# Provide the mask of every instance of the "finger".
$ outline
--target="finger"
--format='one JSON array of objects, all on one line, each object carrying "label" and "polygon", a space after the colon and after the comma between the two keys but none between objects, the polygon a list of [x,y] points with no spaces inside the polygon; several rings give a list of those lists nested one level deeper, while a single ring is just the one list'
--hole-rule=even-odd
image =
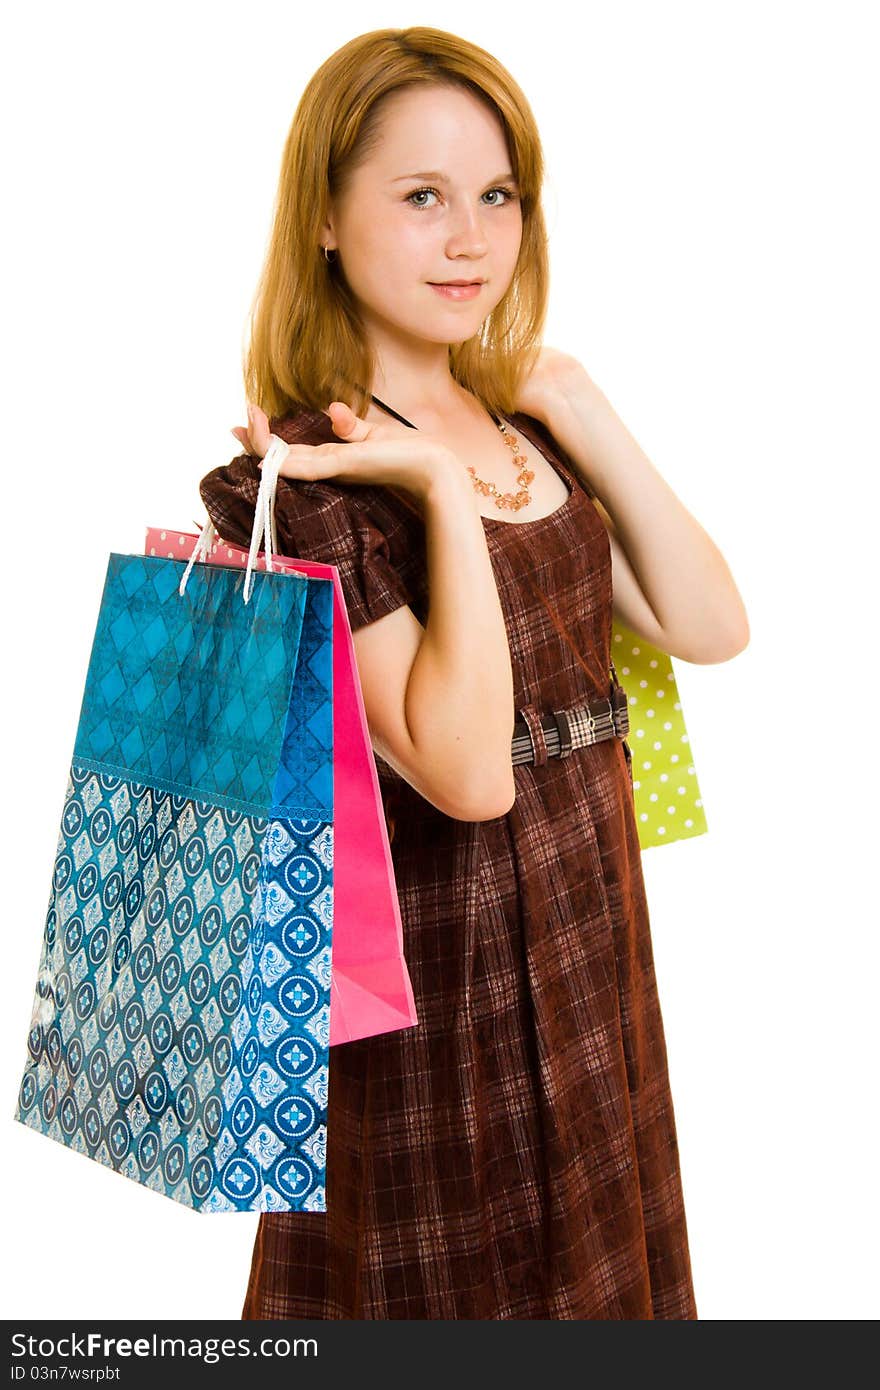
[{"label": "finger", "polygon": [[[287,453],[279,468],[279,475],[301,481],[314,481],[334,476],[350,465],[351,457],[348,446],[344,448],[341,443],[327,443],[316,446],[301,444],[289,444]],[[262,467],[262,459],[258,466]]]},{"label": "finger", "polygon": [[371,431],[371,426],[355,414],[345,402],[332,401],[327,412],[330,416],[334,431],[341,439],[353,442],[359,442],[368,438]]},{"label": "finger", "polygon": [[270,433],[268,418],[264,412],[255,404],[248,402],[247,409],[250,425],[249,438],[253,446],[253,452],[263,458],[268,450],[270,439]]}]

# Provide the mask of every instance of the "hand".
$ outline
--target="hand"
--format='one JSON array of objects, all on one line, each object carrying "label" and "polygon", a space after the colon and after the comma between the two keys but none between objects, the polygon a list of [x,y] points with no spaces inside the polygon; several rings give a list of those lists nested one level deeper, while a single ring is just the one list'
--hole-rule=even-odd
[{"label": "hand", "polygon": [[[360,419],[343,401],[330,402],[327,412],[339,441],[314,445],[296,443],[288,445],[288,452],[279,469],[279,475],[295,481],[311,481],[334,477],[342,482],[400,487],[424,501],[439,469],[457,468],[464,474],[456,457],[439,439],[421,430],[413,430],[393,420],[377,422]],[[263,459],[269,447],[271,433],[267,416],[258,406],[248,403],[249,429],[237,427],[231,431],[248,453]]]},{"label": "hand", "polygon": [[587,379],[586,371],[580,362],[573,356],[551,347],[542,347],[532,371],[520,384],[515,397],[515,410],[521,411],[549,424],[549,416],[554,404],[565,391]]}]

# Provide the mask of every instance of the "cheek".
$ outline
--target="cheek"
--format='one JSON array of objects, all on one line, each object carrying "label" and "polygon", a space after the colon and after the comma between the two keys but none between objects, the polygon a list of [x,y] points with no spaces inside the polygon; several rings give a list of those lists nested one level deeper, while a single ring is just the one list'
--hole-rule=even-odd
[{"label": "cheek", "polygon": [[508,250],[511,267],[514,265],[518,257],[522,241],[523,229],[522,218],[520,217],[511,219],[510,225],[507,231],[506,243]]},{"label": "cheek", "polygon": [[438,261],[438,251],[426,243],[425,233],[420,236],[409,230],[396,229],[394,237],[378,238],[372,232],[361,265],[362,282],[369,285],[373,297],[388,304],[402,305],[401,296],[407,296],[435,272]]},{"label": "cheek", "polygon": [[413,214],[398,223],[394,230],[394,240],[396,259],[410,274],[424,272],[425,276],[433,270],[436,257],[436,247],[438,243],[442,245],[442,235],[436,230],[432,231],[426,222],[420,225],[417,214]]},{"label": "cheek", "polygon": [[357,245],[357,263],[359,272],[373,284],[399,283],[412,277],[414,271],[421,269],[430,258],[426,251],[426,239],[424,231],[414,227],[408,221],[384,222],[377,220],[361,229]]}]

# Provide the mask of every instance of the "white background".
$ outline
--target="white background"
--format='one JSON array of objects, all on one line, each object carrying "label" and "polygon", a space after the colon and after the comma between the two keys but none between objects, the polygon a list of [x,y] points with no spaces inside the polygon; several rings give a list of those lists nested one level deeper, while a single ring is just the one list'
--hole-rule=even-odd
[{"label": "white background", "polygon": [[578,355],[653,461],[726,555],[749,612],[751,645],[728,664],[675,667],[711,833],[643,857],[682,1161],[698,1312],[703,1319],[860,1319],[876,1317],[876,1063],[877,897],[873,742],[876,590],[869,564],[876,514],[878,339],[876,5],[749,3],[420,4],[155,3],[144,8],[81,2],[18,7],[8,20],[3,103],[4,673],[2,1071],[5,1317],[239,1317],[258,1217],[200,1217],[13,1122],[61,809],[108,552],[142,551],[146,524],[189,530],[204,518],[196,482],[239,451],[227,430],[245,421],[240,365],[246,317],[265,247],[283,144],[304,82],[335,47],[372,28],[430,23],[490,48],[524,88],[542,131],[548,167],[545,203],[551,237],[552,302],[545,342]]}]

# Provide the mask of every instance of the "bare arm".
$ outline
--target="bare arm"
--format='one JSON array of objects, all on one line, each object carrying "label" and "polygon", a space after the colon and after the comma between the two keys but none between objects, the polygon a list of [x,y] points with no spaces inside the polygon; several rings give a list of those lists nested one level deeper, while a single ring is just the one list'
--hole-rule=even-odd
[{"label": "bare arm", "polygon": [[749,625],[744,605],[726,561],[714,542],[656,469],[578,360],[568,358],[557,369],[557,384],[547,390],[541,417],[601,502],[600,514],[608,527],[612,551],[615,613],[625,624],[665,652],[694,664],[725,662],[743,650],[749,641]]},{"label": "bare arm", "polygon": [[427,625],[424,629],[407,606],[355,632],[354,643],[369,726],[375,750],[439,810],[461,820],[484,820],[507,813],[515,797],[511,749],[514,718],[513,681],[506,628],[482,525],[471,486],[455,458],[441,457],[423,496],[430,603]]},{"label": "bare arm", "polygon": [[[507,813],[515,798],[511,746],[514,720],[513,683],[506,629],[483,528],[471,483],[455,455],[438,439],[398,424],[362,420],[343,402],[336,401],[327,412],[341,441],[314,445],[291,443],[278,473],[296,480],[331,478],[354,483],[371,482],[412,492],[423,504],[431,612],[425,629],[406,604],[357,630],[352,636],[373,748],[431,803],[450,816],[464,820],[491,819]],[[232,431],[248,449],[265,458],[270,438],[268,417],[258,407],[249,405],[250,430]]]}]

